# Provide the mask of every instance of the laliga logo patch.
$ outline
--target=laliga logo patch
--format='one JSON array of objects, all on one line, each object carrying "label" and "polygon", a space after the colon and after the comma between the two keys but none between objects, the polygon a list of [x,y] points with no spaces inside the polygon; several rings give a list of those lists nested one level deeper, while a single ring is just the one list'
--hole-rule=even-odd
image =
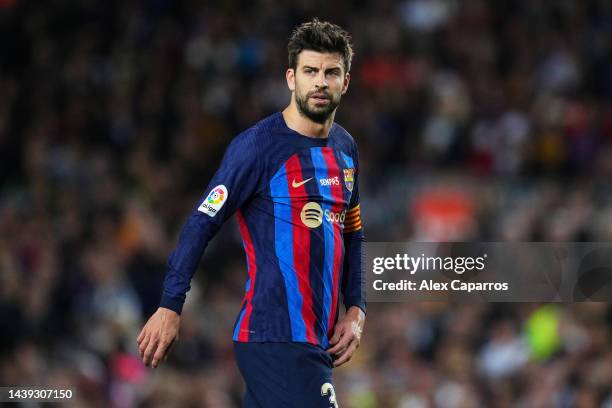
[{"label": "laliga logo patch", "polygon": [[208,196],[199,207],[198,210],[199,211],[210,216],[210,217],[214,217],[217,213],[222,207],[226,201],[228,196],[227,188],[223,185],[218,185],[212,189]]},{"label": "laliga logo patch", "polygon": [[344,174],[344,178],[345,184],[348,190],[351,192],[353,191],[354,181],[354,170],[353,168],[349,168],[347,169],[343,169]]},{"label": "laliga logo patch", "polygon": [[221,186],[214,189],[213,189],[207,198],[208,203],[216,205],[216,204],[220,204],[224,199],[224,197],[226,194],[226,190],[224,190],[223,186]]}]

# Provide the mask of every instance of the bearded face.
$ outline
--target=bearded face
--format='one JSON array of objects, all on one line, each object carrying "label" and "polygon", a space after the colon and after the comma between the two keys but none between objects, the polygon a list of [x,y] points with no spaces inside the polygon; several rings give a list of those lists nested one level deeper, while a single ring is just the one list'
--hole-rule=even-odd
[{"label": "bearded face", "polygon": [[336,109],[340,102],[342,94],[338,92],[333,93],[325,89],[306,91],[302,90],[296,81],[295,100],[300,113],[316,123],[324,123]]},{"label": "bearded face", "polygon": [[333,114],[348,86],[348,74],[345,75],[343,61],[341,55],[334,53],[322,53],[309,50],[303,50],[298,57],[298,65],[294,72],[293,87],[295,101],[299,111],[302,115],[317,123],[323,123]]}]

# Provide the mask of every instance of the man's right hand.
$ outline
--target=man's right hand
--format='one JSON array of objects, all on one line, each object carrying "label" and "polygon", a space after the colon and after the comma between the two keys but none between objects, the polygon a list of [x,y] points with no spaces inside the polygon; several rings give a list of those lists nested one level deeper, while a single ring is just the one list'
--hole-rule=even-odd
[{"label": "man's right hand", "polygon": [[156,368],[161,361],[166,359],[169,351],[174,341],[178,339],[178,333],[180,325],[180,315],[169,309],[160,307],[149,319],[138,336],[137,341],[139,348],[140,354],[144,364]]}]

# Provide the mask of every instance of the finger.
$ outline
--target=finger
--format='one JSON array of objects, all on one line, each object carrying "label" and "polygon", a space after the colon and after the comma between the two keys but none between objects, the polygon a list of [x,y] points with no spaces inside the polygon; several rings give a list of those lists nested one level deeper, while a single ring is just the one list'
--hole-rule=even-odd
[{"label": "finger", "polygon": [[329,341],[330,345],[335,345],[339,340],[343,331],[343,326],[341,325],[336,325],[333,336],[332,337]]},{"label": "finger", "polygon": [[140,344],[139,345],[139,350],[140,356],[143,360],[144,358],[144,354],[148,345],[150,338],[150,334],[147,332],[146,332],[144,337]]},{"label": "finger", "polygon": [[152,362],[152,368],[156,368],[161,360],[166,356],[172,342],[164,339],[165,340],[160,341],[160,342],[154,355]]},{"label": "finger", "polygon": [[347,348],[345,348],[343,349],[338,351],[338,352],[331,354],[333,362],[334,361],[336,361],[338,359],[346,352]]},{"label": "finger", "polygon": [[334,365],[337,366],[346,363],[347,361],[351,359],[351,358],[355,352],[359,347],[359,340],[355,339],[353,339],[346,349],[342,350],[340,353],[336,354],[337,356],[335,360],[334,361]]},{"label": "finger", "polygon": [[344,325],[340,325],[340,327],[337,327],[337,334],[333,336],[336,337],[335,344],[327,350],[330,353],[337,353],[341,350],[345,349],[349,344],[351,340],[351,333]]},{"label": "finger", "polygon": [[163,358],[163,361],[167,361],[169,355],[172,349],[175,342],[176,342],[177,338],[176,338],[172,341],[171,341],[170,345],[169,345]]},{"label": "finger", "polygon": [[150,339],[150,333],[147,331],[145,331],[143,337],[140,342],[138,347],[140,352],[141,356],[144,355],[144,351],[145,351],[147,346]]},{"label": "finger", "polygon": [[146,349],[144,355],[143,361],[148,367],[150,363],[159,341],[157,338],[152,338],[149,342],[149,344]]},{"label": "finger", "polygon": [[144,339],[146,331],[146,324],[142,329],[137,338],[137,344],[140,344],[143,339]]},{"label": "finger", "polygon": [[347,348],[351,341],[353,340],[354,336],[353,334],[349,332],[345,332],[344,334],[338,342],[334,346],[329,349],[328,348],[328,353],[332,354],[336,354],[343,350]]},{"label": "finger", "polygon": [[349,361],[352,357],[358,346],[358,344],[356,341],[351,343],[351,344],[347,349],[339,358],[334,361],[334,366],[337,367]]}]

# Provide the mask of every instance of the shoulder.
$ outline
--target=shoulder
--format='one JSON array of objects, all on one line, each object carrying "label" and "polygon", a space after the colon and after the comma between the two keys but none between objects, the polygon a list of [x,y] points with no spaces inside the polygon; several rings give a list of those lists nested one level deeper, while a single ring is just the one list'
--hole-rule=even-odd
[{"label": "shoulder", "polygon": [[251,154],[259,150],[269,142],[273,133],[278,126],[278,121],[277,114],[273,114],[261,120],[249,128],[243,131],[236,136],[232,140],[230,144],[232,146],[249,149]]},{"label": "shoulder", "polygon": [[273,133],[278,126],[277,121],[278,121],[277,114],[273,114],[261,120],[249,128],[236,135],[230,142],[229,149],[236,150],[252,155],[257,153],[270,142]]},{"label": "shoulder", "polygon": [[334,122],[334,126],[336,134],[338,138],[341,142],[349,144],[355,146],[356,144],[355,140],[351,134],[343,127],[339,124]]},{"label": "shoulder", "polygon": [[338,144],[344,148],[354,153],[357,153],[357,145],[355,140],[351,134],[343,127],[337,123],[334,123],[335,136]]}]

